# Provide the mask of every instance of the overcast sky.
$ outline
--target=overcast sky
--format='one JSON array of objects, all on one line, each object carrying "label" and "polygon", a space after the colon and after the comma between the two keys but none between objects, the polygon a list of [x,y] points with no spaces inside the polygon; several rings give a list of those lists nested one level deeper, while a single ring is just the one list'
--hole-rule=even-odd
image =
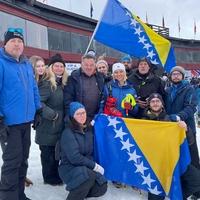
[{"label": "overcast sky", "polygon": [[[146,23],[146,12],[147,14],[149,24],[162,25],[162,16],[164,16],[165,26],[170,29],[170,36],[179,37],[178,26],[178,19],[180,16],[180,25],[181,29],[180,34],[180,38],[192,39],[196,39],[200,40],[200,13],[199,4],[200,6],[199,0],[119,0],[124,5],[134,14],[138,16]],[[63,9],[89,17],[90,17],[90,0],[45,0],[50,5]],[[93,14],[93,18],[98,20],[102,13],[107,0],[91,0],[94,9]],[[196,37],[194,34],[194,21],[196,21]]]}]

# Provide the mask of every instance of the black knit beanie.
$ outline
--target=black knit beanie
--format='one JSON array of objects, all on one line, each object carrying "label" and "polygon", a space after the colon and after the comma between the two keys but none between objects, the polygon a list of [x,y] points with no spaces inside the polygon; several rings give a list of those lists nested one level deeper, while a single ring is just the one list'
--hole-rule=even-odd
[{"label": "black knit beanie", "polygon": [[48,67],[49,66],[57,62],[59,62],[63,64],[65,67],[65,62],[61,56],[60,54],[56,54],[50,58],[48,63]]},{"label": "black knit beanie", "polygon": [[161,95],[157,93],[153,93],[149,96],[148,100],[148,104],[149,106],[150,102],[153,98],[157,98],[160,99],[160,100],[164,106],[164,102],[163,99]]},{"label": "black knit beanie", "polygon": [[18,38],[22,40],[24,43],[23,33],[17,31],[17,29],[13,29],[13,31],[9,31],[9,28],[7,32],[5,32],[4,37],[4,45],[6,45],[6,44],[9,40],[14,38]]}]

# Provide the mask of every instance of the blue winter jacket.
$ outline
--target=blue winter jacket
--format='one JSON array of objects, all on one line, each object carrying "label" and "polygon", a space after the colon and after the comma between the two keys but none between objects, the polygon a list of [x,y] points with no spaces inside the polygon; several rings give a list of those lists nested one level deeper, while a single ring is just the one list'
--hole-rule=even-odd
[{"label": "blue winter jacket", "polygon": [[19,62],[5,52],[4,48],[1,48],[0,51],[0,116],[4,117],[4,121],[6,125],[15,125],[30,122],[34,119],[35,111],[41,107],[39,94],[37,85],[33,74],[33,70],[31,65],[28,60],[22,57]]},{"label": "blue winter jacket", "polygon": [[[124,98],[129,94],[131,94],[136,100],[137,95],[135,90],[132,85],[131,85],[129,81],[126,82],[126,85],[122,86],[119,86],[119,84],[117,80],[113,80],[106,85],[105,86],[103,93],[103,99],[101,102],[100,108],[100,112],[103,112],[103,109],[105,105],[107,97],[110,95],[113,95],[111,96],[117,99],[117,101],[116,108],[122,113],[123,117],[133,117],[137,114],[138,110],[138,105],[136,104],[131,111],[128,112],[129,116],[126,116],[126,112],[124,108],[122,108],[121,104]],[[108,94],[110,93],[109,88],[111,85],[111,93],[113,94]]]},{"label": "blue winter jacket", "polygon": [[196,133],[196,129],[195,125],[194,114],[196,111],[197,101],[197,97],[196,97],[194,88],[192,87],[188,81],[182,80],[179,84],[175,85],[174,84],[165,91],[167,92],[166,99],[166,110],[168,115],[174,114],[178,115],[181,119],[181,120],[185,121],[187,125],[191,128],[194,134]]}]

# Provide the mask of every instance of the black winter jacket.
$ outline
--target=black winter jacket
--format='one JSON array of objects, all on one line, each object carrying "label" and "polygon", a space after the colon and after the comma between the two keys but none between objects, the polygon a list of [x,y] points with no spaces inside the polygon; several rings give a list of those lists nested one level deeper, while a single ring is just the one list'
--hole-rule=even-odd
[{"label": "black winter jacket", "polygon": [[[87,129],[83,130],[76,124],[74,123],[65,129],[62,134],[60,142],[61,156],[61,160],[59,168],[59,174],[64,183],[67,185],[66,188],[67,190],[71,190],[77,187],[84,182],[89,178],[88,171],[88,169],[92,170],[95,166],[95,162],[93,159],[93,134],[91,129]],[[99,173],[96,173],[96,180],[100,185],[106,182],[106,178]]]},{"label": "black winter jacket", "polygon": [[[72,72],[71,76],[69,76],[67,85],[64,88],[64,103],[65,107],[66,115],[69,115],[69,104],[74,101],[79,101],[77,102],[83,103],[83,97],[87,94],[83,94],[83,84],[81,80],[81,73],[83,73],[81,69],[81,68],[77,70],[73,72]],[[102,74],[98,72],[97,71],[95,75],[99,91],[99,96],[101,97],[104,86],[104,79]],[[96,111],[96,113],[98,113],[99,107],[98,107]],[[100,99],[102,98],[99,98],[99,102],[98,105],[100,105]]]},{"label": "black winter jacket", "polygon": [[[42,106],[43,108],[42,117],[42,121],[40,125],[36,128],[36,143],[40,145],[44,145],[55,146],[57,141],[60,137],[63,130],[64,125],[63,114],[64,109],[63,98],[63,90],[62,85],[58,85],[56,90],[52,90],[50,82],[47,80],[40,80],[38,84],[39,91],[41,99]],[[58,114],[58,118],[55,120],[53,120],[57,114]]]}]

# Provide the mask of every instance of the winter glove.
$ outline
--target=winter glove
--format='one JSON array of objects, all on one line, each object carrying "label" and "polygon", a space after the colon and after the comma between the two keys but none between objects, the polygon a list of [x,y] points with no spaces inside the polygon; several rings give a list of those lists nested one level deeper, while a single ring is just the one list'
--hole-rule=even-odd
[{"label": "winter glove", "polygon": [[7,139],[8,133],[8,128],[4,123],[3,117],[1,115],[0,118],[0,142],[5,143]]},{"label": "winter glove", "polygon": [[34,119],[33,126],[32,126],[35,131],[37,127],[41,124],[42,120],[42,115],[41,117],[42,112],[42,108],[41,108],[37,110],[35,114]]},{"label": "winter glove", "polygon": [[179,116],[175,114],[170,114],[172,115],[169,115],[170,120],[174,122],[179,122],[181,120]]},{"label": "winter glove", "polygon": [[96,163],[95,162],[95,166],[93,170],[96,172],[97,172],[103,175],[104,173],[104,168],[98,164]]}]

